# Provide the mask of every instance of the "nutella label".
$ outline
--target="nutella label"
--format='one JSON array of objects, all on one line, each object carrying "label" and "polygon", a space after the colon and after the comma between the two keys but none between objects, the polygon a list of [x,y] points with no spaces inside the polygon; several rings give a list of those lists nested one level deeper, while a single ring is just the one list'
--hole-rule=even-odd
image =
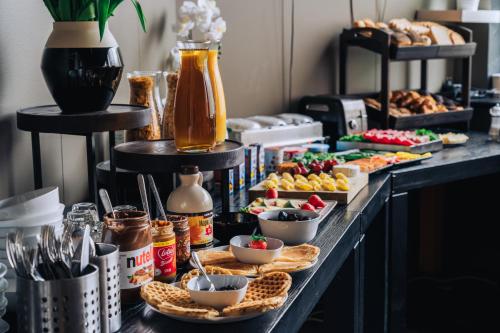
[{"label": "nutella label", "polygon": [[155,277],[170,277],[175,276],[176,272],[176,247],[175,238],[169,241],[159,242],[154,242],[153,245],[154,257]]},{"label": "nutella label", "polygon": [[208,212],[188,215],[188,219],[190,228],[190,240],[191,246],[196,246],[211,245],[213,241],[213,211]]},{"label": "nutella label", "polygon": [[120,285],[121,289],[130,289],[139,287],[153,280],[154,269],[153,250],[152,244],[150,244],[140,249],[129,251],[120,251],[119,255],[120,257]]}]

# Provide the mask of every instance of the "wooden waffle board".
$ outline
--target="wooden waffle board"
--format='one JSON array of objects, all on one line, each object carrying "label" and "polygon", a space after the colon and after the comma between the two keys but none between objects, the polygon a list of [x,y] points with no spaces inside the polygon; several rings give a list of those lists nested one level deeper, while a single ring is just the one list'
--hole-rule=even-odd
[{"label": "wooden waffle board", "polygon": [[[350,188],[349,191],[336,191],[332,192],[326,191],[312,191],[290,190],[285,190],[278,188],[279,198],[286,198],[307,199],[310,195],[315,194],[319,195],[324,200],[334,200],[341,204],[349,204],[354,198],[368,183],[368,174],[360,172],[356,177],[349,178],[349,184]],[[252,201],[259,197],[264,197],[266,192],[264,185],[263,187],[265,181],[262,182],[249,189],[249,196]]]}]

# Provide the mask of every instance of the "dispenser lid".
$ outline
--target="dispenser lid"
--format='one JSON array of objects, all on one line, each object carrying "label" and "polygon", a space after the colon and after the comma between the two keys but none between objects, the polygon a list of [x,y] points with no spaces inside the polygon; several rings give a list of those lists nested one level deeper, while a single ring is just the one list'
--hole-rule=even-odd
[{"label": "dispenser lid", "polygon": [[500,104],[498,103],[490,109],[490,115],[493,116],[500,116]]},{"label": "dispenser lid", "polygon": [[197,174],[199,173],[199,169],[198,166],[194,165],[184,165],[182,166],[181,167],[181,174],[186,175]]}]

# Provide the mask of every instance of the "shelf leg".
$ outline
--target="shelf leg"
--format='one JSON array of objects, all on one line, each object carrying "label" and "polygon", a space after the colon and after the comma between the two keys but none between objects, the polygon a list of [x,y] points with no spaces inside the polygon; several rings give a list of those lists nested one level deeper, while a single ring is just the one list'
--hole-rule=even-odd
[{"label": "shelf leg", "polygon": [[427,87],[428,87],[427,83],[428,67],[428,62],[427,60],[423,60],[422,59],[421,64],[420,73],[421,71],[420,80],[420,87],[422,91],[427,91]]},{"label": "shelf leg", "polygon": [[86,135],[86,142],[87,160],[88,176],[88,180],[89,200],[97,204],[98,203],[97,194],[96,168],[95,147],[95,142],[94,137],[92,133]]},{"label": "shelf leg", "polygon": [[115,138],[115,132],[113,131],[109,131],[109,148],[110,170],[110,177],[109,182],[110,186],[111,198],[112,202],[117,202],[116,176],[116,167],[114,159],[114,152],[113,150],[116,143]]},{"label": "shelf leg", "polygon": [[390,85],[389,81],[390,73],[389,74],[390,63],[388,51],[387,51],[382,54],[381,61],[381,67],[382,71],[381,80],[381,105],[382,109],[385,113],[382,120],[382,128],[385,129],[389,128],[389,99]]},{"label": "shelf leg", "polygon": [[222,209],[222,213],[229,213],[230,209],[230,203],[229,182],[229,170],[231,169],[223,169],[225,170],[221,170],[221,189]]},{"label": "shelf leg", "polygon": [[32,150],[33,169],[34,175],[34,187],[35,189],[39,189],[43,187],[42,176],[41,162],[40,141],[39,132],[31,132]]},{"label": "shelf leg", "polygon": [[339,52],[339,93],[342,95],[346,94],[347,86],[347,55],[348,49],[347,44],[343,41],[341,36],[341,38]]}]

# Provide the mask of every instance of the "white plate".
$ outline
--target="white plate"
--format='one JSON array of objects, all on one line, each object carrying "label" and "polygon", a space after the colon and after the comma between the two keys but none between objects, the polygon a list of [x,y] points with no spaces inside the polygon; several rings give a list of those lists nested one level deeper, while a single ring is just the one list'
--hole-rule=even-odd
[{"label": "white plate", "polygon": [[59,192],[57,187],[47,187],[5,199],[0,201],[0,220],[15,220],[27,216],[44,214],[57,208],[60,203],[59,200]]},{"label": "white plate", "polygon": [[[167,317],[184,322],[192,323],[205,324],[218,324],[238,322],[248,320],[274,311],[278,309],[276,309],[265,312],[251,313],[240,316],[222,317],[218,317],[211,319],[206,319],[187,317],[180,316],[161,312],[157,309],[148,304],[147,303],[147,307],[160,314]],[[288,294],[285,299],[285,303],[288,296]]]},{"label": "white plate", "polygon": [[[312,261],[310,265],[300,269],[292,272],[288,272],[288,273],[294,275],[292,274],[297,273],[308,269],[312,267],[317,264],[318,259],[316,259]],[[214,247],[208,250],[219,251],[227,251],[229,247],[229,245],[226,245],[222,246]],[[196,266],[192,258],[190,258],[189,263],[192,268],[196,268]],[[254,278],[258,276],[259,275],[253,275],[249,274],[251,275],[245,275],[248,277]]]}]

